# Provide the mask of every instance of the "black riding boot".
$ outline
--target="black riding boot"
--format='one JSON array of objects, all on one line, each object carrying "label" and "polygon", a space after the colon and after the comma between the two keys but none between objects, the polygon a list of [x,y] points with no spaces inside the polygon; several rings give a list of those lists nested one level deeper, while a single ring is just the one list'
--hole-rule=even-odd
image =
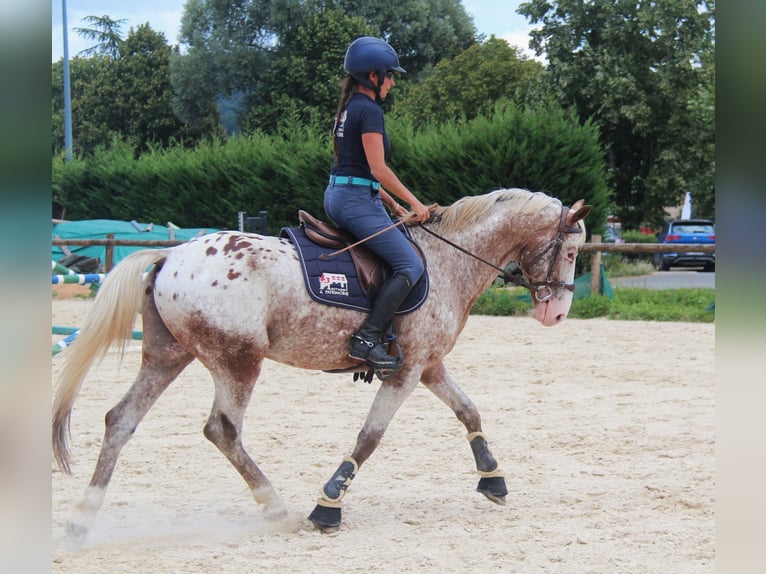
[{"label": "black riding boot", "polygon": [[353,358],[366,361],[369,366],[375,369],[397,369],[402,366],[400,356],[392,356],[387,353],[382,338],[384,331],[400,306],[412,289],[412,284],[407,276],[397,273],[382,286],[376,297],[369,315],[365,323],[351,338],[349,356]]}]

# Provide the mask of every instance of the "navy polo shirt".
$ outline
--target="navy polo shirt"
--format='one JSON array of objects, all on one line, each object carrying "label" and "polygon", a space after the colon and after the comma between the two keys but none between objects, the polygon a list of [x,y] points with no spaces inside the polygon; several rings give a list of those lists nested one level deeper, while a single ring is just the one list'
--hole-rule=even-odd
[{"label": "navy polo shirt", "polygon": [[363,93],[355,93],[349,100],[347,105],[340,118],[336,130],[337,152],[337,160],[331,171],[333,175],[353,176],[374,179],[365,155],[362,140],[362,133],[381,133],[383,138],[385,158],[387,162],[390,149],[390,141],[385,131],[383,111],[379,104]]}]

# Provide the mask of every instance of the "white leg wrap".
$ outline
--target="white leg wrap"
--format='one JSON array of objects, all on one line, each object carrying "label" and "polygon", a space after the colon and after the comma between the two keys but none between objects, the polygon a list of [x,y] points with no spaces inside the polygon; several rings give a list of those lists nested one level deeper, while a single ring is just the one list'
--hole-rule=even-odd
[{"label": "white leg wrap", "polygon": [[504,473],[498,468],[490,472],[477,470],[478,475],[483,478],[504,477]]},{"label": "white leg wrap", "polygon": [[472,442],[475,438],[480,437],[484,439],[484,440],[488,442],[487,436],[482,432],[480,431],[476,431],[478,432],[473,432],[468,434],[466,438],[467,438],[468,442]]},{"label": "white leg wrap", "polygon": [[331,508],[342,508],[342,503],[340,499],[335,501],[331,501],[323,496],[317,499],[317,505],[324,507]]}]

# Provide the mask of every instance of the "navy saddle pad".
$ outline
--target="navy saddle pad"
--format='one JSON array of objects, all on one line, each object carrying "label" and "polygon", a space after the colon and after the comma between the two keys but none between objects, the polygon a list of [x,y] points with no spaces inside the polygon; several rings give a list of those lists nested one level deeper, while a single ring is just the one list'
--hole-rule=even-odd
[{"label": "navy saddle pad", "polygon": [[[333,253],[336,249],[322,247],[308,239],[301,227],[286,227],[281,230],[280,237],[289,238],[296,248],[301,264],[305,284],[310,296],[317,302],[367,312],[371,306],[371,302],[362,291],[355,266],[348,251],[339,254],[325,260],[319,258],[320,255]],[[396,314],[406,314],[419,308],[427,298],[429,288],[428,271],[415,286],[398,310]]]}]

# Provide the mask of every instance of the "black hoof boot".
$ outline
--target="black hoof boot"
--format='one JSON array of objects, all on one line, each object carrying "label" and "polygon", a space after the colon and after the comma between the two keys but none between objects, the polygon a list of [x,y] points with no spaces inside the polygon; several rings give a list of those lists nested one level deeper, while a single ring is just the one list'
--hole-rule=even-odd
[{"label": "black hoof boot", "polygon": [[504,477],[500,476],[496,476],[492,477],[484,477],[480,479],[476,490],[494,503],[501,505],[505,505],[506,503],[505,498],[508,493]]},{"label": "black hoof boot", "polygon": [[317,504],[307,519],[314,523],[315,527],[323,532],[332,532],[338,529],[341,523],[341,516],[342,512],[340,507],[330,507]]}]

